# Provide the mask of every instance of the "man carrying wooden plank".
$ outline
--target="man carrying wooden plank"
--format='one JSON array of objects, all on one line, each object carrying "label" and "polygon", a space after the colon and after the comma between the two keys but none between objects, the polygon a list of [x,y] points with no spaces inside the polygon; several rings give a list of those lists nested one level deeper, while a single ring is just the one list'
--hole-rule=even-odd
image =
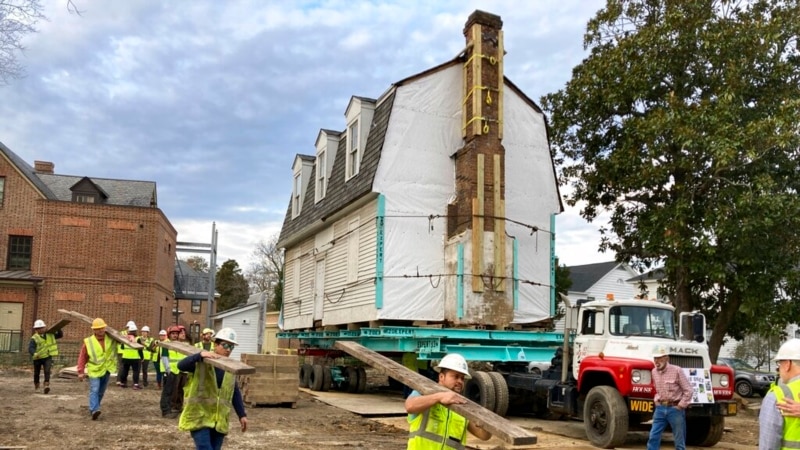
[{"label": "man carrying wooden plank", "polygon": [[468,431],[482,440],[487,440],[491,438],[491,433],[473,423],[469,422],[466,418],[449,409],[448,405],[459,404],[466,404],[467,400],[460,395],[464,387],[465,380],[471,378],[466,360],[461,355],[454,353],[446,354],[434,369],[438,374],[438,383],[450,390],[423,395],[414,389],[405,401],[405,409],[409,413],[408,420],[410,425],[408,450],[436,449],[465,449]]},{"label": "man carrying wooden plank", "polygon": [[53,332],[45,332],[46,327],[43,320],[36,320],[33,327],[34,331],[29,344],[29,352],[32,356],[34,367],[34,375],[33,375],[35,391],[38,391],[40,386],[40,372],[44,370],[44,394],[50,393],[50,379],[53,356],[59,355],[56,340],[63,337],[63,331],[59,329]]},{"label": "man carrying wooden plank", "polygon": [[215,334],[213,351],[202,351],[186,357],[178,363],[178,370],[190,373],[185,393],[184,406],[179,422],[179,430],[189,431],[195,443],[196,449],[220,449],[229,429],[229,417],[231,409],[235,409],[243,433],[247,428],[247,419],[244,403],[234,374],[206,363],[206,361],[229,356],[237,343],[237,334],[232,328],[222,328]]},{"label": "man carrying wooden plank", "polygon": [[78,360],[77,369],[78,375],[81,382],[88,374],[89,380],[89,409],[92,420],[97,420],[101,413],[101,403],[109,381],[111,371],[116,369],[117,342],[106,335],[106,323],[101,317],[93,320],[91,327],[93,334],[83,340]]}]

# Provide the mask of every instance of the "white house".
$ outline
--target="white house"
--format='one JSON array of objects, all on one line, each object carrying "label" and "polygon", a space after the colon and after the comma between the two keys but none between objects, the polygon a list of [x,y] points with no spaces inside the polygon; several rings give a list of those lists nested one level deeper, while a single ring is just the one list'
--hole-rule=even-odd
[{"label": "white house", "polygon": [[239,359],[241,354],[245,353],[252,354],[261,353],[261,344],[263,340],[264,325],[266,298],[263,292],[249,296],[250,297],[245,305],[216,314],[211,317],[216,331],[222,328],[231,328],[236,331],[238,344],[231,353],[230,358]]},{"label": "white house", "polygon": [[544,115],[539,107],[503,75],[504,50],[501,17],[476,10],[465,25],[466,48],[455,59],[394,83],[378,100],[353,96],[345,111],[344,131],[319,130],[313,155],[297,155],[293,167],[294,184],[278,244],[285,249],[284,328],[288,330],[378,322],[407,324],[423,322],[459,326],[482,326],[501,329],[512,324],[529,324],[551,317],[554,312],[552,218],[563,210],[549,146]]}]

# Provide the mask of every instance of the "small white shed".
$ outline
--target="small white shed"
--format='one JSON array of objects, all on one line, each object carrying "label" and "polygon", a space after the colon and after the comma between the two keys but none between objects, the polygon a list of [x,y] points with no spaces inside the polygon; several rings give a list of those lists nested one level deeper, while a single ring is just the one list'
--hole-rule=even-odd
[{"label": "small white shed", "polygon": [[215,330],[227,327],[236,330],[238,344],[230,355],[231,358],[239,360],[241,354],[246,353],[254,354],[261,353],[262,334],[264,327],[263,321],[264,315],[263,311],[265,303],[262,298],[258,300],[211,316]]}]

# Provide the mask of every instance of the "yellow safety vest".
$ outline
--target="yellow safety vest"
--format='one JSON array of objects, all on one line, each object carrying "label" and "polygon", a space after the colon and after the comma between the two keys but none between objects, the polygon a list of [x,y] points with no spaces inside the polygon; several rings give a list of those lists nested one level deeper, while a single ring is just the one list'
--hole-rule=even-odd
[{"label": "yellow safety vest", "polygon": [[[784,421],[782,443],[782,449],[790,449],[797,450],[800,446],[800,418],[783,416]],[[782,402],[786,398],[790,398],[796,401],[800,401],[800,378],[786,384],[778,383],[772,385],[771,391],[775,393],[777,402]]]},{"label": "yellow safety vest", "polygon": [[[177,367],[178,362],[187,356],[177,351],[167,349],[168,353],[169,363],[169,371],[174,374],[180,373]],[[160,368],[163,373],[167,372],[163,362],[159,356],[159,362]],[[163,342],[170,342],[172,341],[166,340]],[[163,347],[161,350],[164,351]]]},{"label": "yellow safety vest", "polygon": [[43,336],[35,332],[32,338],[36,344],[36,349],[32,359],[36,360],[41,359],[51,356],[56,356],[59,354],[55,337],[53,334],[46,334]]},{"label": "yellow safety vest", "polygon": [[117,345],[111,338],[105,338],[105,349],[100,343],[96,337],[93,335],[84,339],[84,343],[86,347],[88,355],[88,359],[86,367],[86,372],[90,378],[99,378],[103,376],[108,372],[115,371],[117,366],[115,353]]},{"label": "yellow safety vest", "polygon": [[120,346],[121,350],[122,358],[132,360],[130,359],[136,360],[140,359],[139,350],[132,348],[128,345],[124,344]]},{"label": "yellow safety vest", "polygon": [[143,359],[146,361],[152,361],[153,359],[153,352],[150,350],[153,339],[152,337],[149,337],[143,340],[140,337],[140,341],[144,347],[143,352]]},{"label": "yellow safety vest", "polygon": [[232,400],[235,387],[235,375],[225,371],[220,389],[217,385],[217,380],[215,370],[213,366],[201,362],[196,365],[195,372],[191,374],[185,390],[184,407],[179,422],[179,429],[183,431],[192,431],[204,428],[212,428],[222,434],[227,434],[229,430],[229,417],[232,407]]},{"label": "yellow safety vest", "polygon": [[431,450],[448,449],[461,450],[465,449],[468,422],[466,418],[438,403],[420,414],[407,416],[410,424],[408,450]]},{"label": "yellow safety vest", "polygon": [[[194,344],[194,347],[201,349],[206,350],[204,347],[203,346],[203,341],[197,342],[199,343]],[[215,345],[213,341],[210,342],[210,348],[206,351],[210,351],[213,352],[215,347]]]}]

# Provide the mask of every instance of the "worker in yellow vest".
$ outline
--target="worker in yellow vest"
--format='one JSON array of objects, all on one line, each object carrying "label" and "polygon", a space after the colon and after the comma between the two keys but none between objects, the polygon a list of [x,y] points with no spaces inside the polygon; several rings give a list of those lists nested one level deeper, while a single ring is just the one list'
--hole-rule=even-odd
[{"label": "worker in yellow vest", "polygon": [[35,320],[33,327],[33,334],[30,340],[28,350],[31,355],[33,360],[34,370],[33,378],[35,391],[38,391],[40,384],[40,373],[44,370],[44,394],[49,394],[50,390],[50,379],[53,357],[58,355],[58,349],[56,340],[64,336],[62,330],[58,330],[54,333],[45,333],[45,324],[43,320]]},{"label": "worker in yellow vest", "polygon": [[116,360],[117,346],[116,342],[106,335],[106,322],[101,318],[96,318],[92,323],[92,335],[84,339],[79,355],[77,369],[79,378],[82,382],[88,375],[89,381],[89,410],[92,420],[97,420],[101,413],[100,406],[108,384],[111,371],[116,369]]},{"label": "worker in yellow vest", "polygon": [[444,449],[465,449],[468,431],[482,440],[487,440],[491,437],[491,433],[475,424],[470,422],[464,417],[449,409],[449,405],[467,403],[467,399],[460,395],[464,388],[465,380],[471,378],[466,360],[459,354],[451,353],[446,355],[434,369],[438,374],[438,383],[450,390],[426,395],[422,395],[416,390],[412,391],[405,402],[405,408],[408,414],[408,421],[410,425],[408,449],[413,450]]},{"label": "worker in yellow vest", "polygon": [[[124,346],[118,344],[117,348],[117,352],[116,385],[122,387],[126,387],[122,382],[121,375],[123,371],[123,356]],[[129,320],[123,329],[119,330],[120,335],[126,338],[129,329],[133,324],[135,327],[135,323],[131,320]]]},{"label": "worker in yellow vest", "polygon": [[214,342],[211,340],[214,335],[214,329],[206,328],[202,331],[201,340],[194,345],[194,347],[213,352],[214,348]]},{"label": "worker in yellow vest", "polygon": [[779,349],[774,359],[777,363],[779,379],[763,398],[759,416],[759,450],[772,450],[800,448],[800,417],[796,416],[796,402],[800,401],[800,339],[794,338],[786,341]]},{"label": "worker in yellow vest", "polygon": [[178,365],[179,370],[190,373],[186,391],[185,406],[179,421],[179,430],[190,432],[197,450],[204,449],[221,449],[224,438],[229,433],[229,419],[231,408],[235,411],[239,419],[242,432],[246,432],[248,424],[243,399],[234,374],[212,366],[203,361],[229,356],[237,343],[236,332],[230,328],[223,328],[216,333],[214,351],[204,351],[184,358]]},{"label": "worker in yellow vest", "polygon": [[[138,390],[142,389],[139,383],[140,367],[143,356],[143,350],[131,348],[131,346],[123,344],[119,347],[122,349],[122,372],[120,376],[120,386],[126,389],[128,374],[132,372],[133,389]],[[138,337],[138,327],[132,320],[128,325],[128,330],[125,336],[128,342],[137,343]]]},{"label": "worker in yellow vest", "polygon": [[148,376],[149,368],[153,359],[153,353],[151,350],[154,339],[150,335],[150,327],[146,325],[141,328],[141,334],[137,340],[137,342],[143,346],[142,355],[142,360],[140,361],[141,371],[141,375],[140,377],[143,387],[148,387]]},{"label": "worker in yellow vest", "polygon": [[[179,352],[162,347],[161,352],[161,369],[164,374],[161,395],[160,406],[162,413],[162,417],[169,418],[177,418],[181,411],[182,401],[179,404],[176,400],[177,397],[183,398],[182,386],[179,385],[180,379],[180,372],[178,369],[178,362],[186,356]],[[178,325],[174,325],[169,327],[167,331],[168,335],[168,341],[180,342],[181,330],[186,328]]]}]

